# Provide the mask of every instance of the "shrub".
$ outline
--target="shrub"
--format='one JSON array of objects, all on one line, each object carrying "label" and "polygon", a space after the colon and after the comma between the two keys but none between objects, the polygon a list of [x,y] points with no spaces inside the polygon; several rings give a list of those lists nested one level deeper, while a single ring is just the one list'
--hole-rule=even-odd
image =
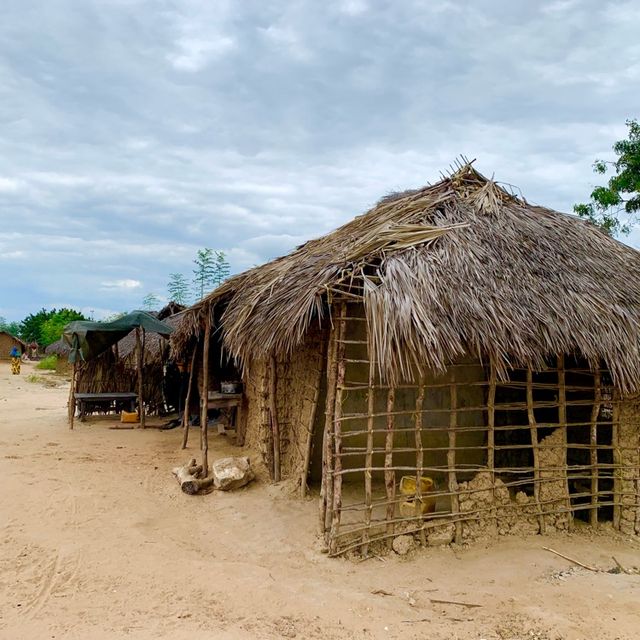
[{"label": "shrub", "polygon": [[57,355],[53,354],[41,359],[36,366],[36,368],[44,370],[55,370],[57,362]]}]

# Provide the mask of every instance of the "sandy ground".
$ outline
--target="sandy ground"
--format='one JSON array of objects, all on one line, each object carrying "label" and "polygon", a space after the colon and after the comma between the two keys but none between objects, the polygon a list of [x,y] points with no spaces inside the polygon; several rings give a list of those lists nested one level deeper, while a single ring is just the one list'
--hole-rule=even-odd
[{"label": "sandy ground", "polygon": [[[0,363],[0,639],[163,638],[279,638],[528,639],[635,639],[640,637],[640,576],[589,572],[541,549],[544,544],[590,564],[610,569],[614,554],[623,565],[640,565],[640,544],[604,528],[596,532],[558,536],[502,539],[489,546],[419,550],[409,557],[374,558],[360,563],[321,555],[315,535],[316,500],[302,501],[288,496],[286,489],[260,481],[236,493],[190,497],[182,494],[169,469],[190,456],[179,448],[179,430],[112,430],[114,419],[96,418],[69,431],[65,421],[67,386],[49,374],[44,381],[29,382],[26,377],[35,370],[27,363],[20,377],[11,376],[7,362]],[[211,438],[211,459],[236,451],[222,435]],[[452,600],[481,606],[472,607],[438,603],[431,600]]]}]

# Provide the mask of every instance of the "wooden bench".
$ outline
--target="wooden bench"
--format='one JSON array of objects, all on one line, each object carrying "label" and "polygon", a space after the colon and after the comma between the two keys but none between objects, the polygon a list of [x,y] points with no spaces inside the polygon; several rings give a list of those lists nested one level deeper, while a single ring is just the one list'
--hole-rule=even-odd
[{"label": "wooden bench", "polygon": [[132,412],[136,410],[137,394],[133,392],[113,392],[109,393],[75,393],[75,403],[79,413],[79,420],[84,421],[87,412],[97,406],[103,408],[107,411],[118,411],[124,408]]}]

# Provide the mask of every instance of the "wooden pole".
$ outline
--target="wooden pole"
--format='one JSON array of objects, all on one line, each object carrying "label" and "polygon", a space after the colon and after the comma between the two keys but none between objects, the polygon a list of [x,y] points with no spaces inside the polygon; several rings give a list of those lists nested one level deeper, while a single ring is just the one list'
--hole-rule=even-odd
[{"label": "wooden pole", "polygon": [[596,371],[594,375],[594,402],[591,415],[590,436],[590,456],[591,478],[591,497],[590,524],[595,527],[598,522],[598,493],[599,489],[598,466],[598,452],[597,431],[601,402],[601,379],[600,372]]},{"label": "wooden pole", "polygon": [[573,529],[573,515],[571,509],[571,505],[568,472],[568,463],[567,459],[568,451],[567,415],[566,398],[566,382],[565,361],[564,354],[560,354],[557,359],[558,395],[558,421],[561,432],[561,440],[564,458],[564,466],[562,470],[564,477],[564,488],[566,497],[567,517],[567,530]]},{"label": "wooden pole", "polygon": [[367,432],[365,462],[364,480],[365,488],[365,528],[363,532],[363,540],[362,553],[365,557],[368,553],[368,546],[370,538],[370,532],[372,516],[372,473],[374,434],[374,416],[375,390],[374,386],[375,374],[375,363],[374,365],[372,354],[368,352],[369,364],[367,399]]},{"label": "wooden pole", "polygon": [[[386,529],[388,534],[393,534],[395,531],[394,519],[395,511],[395,501],[396,484],[395,471],[393,468],[393,453],[394,437],[395,417],[393,413],[395,401],[395,387],[389,387],[387,394],[387,413],[385,441],[384,475],[386,494],[388,502],[386,512],[386,516],[387,524]],[[389,546],[391,546],[392,538],[387,540]]]},{"label": "wooden pole", "polygon": [[621,520],[621,511],[622,489],[621,477],[622,471],[622,460],[619,437],[619,430],[620,410],[617,391],[614,390],[612,394],[613,407],[612,422],[612,434],[613,462],[613,526],[615,530],[620,530]]},{"label": "wooden pole", "polygon": [[138,410],[139,426],[144,428],[144,415],[143,392],[142,388],[143,386],[142,359],[142,345],[141,341],[140,328],[136,327],[135,331],[136,339],[136,355],[137,373],[138,401]]},{"label": "wooden pole", "polygon": [[333,448],[335,455],[333,465],[333,492],[332,515],[330,535],[330,552],[335,553],[337,549],[338,537],[341,517],[342,497],[342,459],[340,455],[342,451],[342,422],[341,424],[343,390],[346,370],[344,337],[346,332],[346,303],[341,303],[339,320],[337,352],[336,351],[337,363],[336,390],[334,416],[334,443]]},{"label": "wooden pole", "polygon": [[333,417],[335,406],[335,400],[337,369],[336,349],[337,345],[337,327],[333,324],[329,337],[326,370],[327,381],[325,407],[325,422],[323,436],[322,467],[322,477],[320,503],[319,507],[320,532],[328,543],[328,526],[327,519],[333,495],[332,474],[333,465],[332,454],[333,450],[332,445]]},{"label": "wooden pole", "polygon": [[526,389],[527,403],[527,410],[530,432],[532,450],[533,456],[534,478],[534,488],[533,486],[535,504],[538,512],[538,520],[541,535],[546,532],[546,527],[540,501],[540,471],[539,448],[537,429],[533,405],[532,369],[527,368],[527,385]]},{"label": "wooden pole", "polygon": [[495,469],[495,403],[497,379],[495,363],[492,355],[490,359],[489,385],[487,399],[487,465],[491,479],[492,492],[495,500],[495,484],[496,480]]},{"label": "wooden pole", "polygon": [[74,427],[75,408],[75,392],[77,369],[77,362],[74,361],[72,369],[72,376],[71,380],[70,387],[68,410],[69,427],[72,431]]},{"label": "wooden pole", "polygon": [[204,478],[208,476],[208,398],[209,372],[209,356],[210,334],[211,324],[210,311],[207,310],[205,323],[202,361],[203,371],[203,378],[201,398],[201,414],[200,418],[201,428],[201,440],[202,462]]},{"label": "wooden pole", "polygon": [[189,411],[191,398],[191,394],[195,368],[196,359],[198,344],[195,343],[191,359],[191,363],[185,404],[183,410],[183,434],[182,449],[186,449],[187,445],[189,432]]},{"label": "wooden pole", "polygon": [[273,476],[274,482],[279,482],[281,469],[280,458],[280,432],[277,413],[277,364],[275,356],[271,354],[269,362],[269,402],[272,434],[273,440]]},{"label": "wooden pole", "polygon": [[318,369],[311,409],[305,442],[303,466],[301,474],[300,492],[301,498],[305,498],[307,494],[307,480],[309,473],[310,460],[313,443],[313,435],[321,384],[322,372],[322,363],[325,358],[326,342],[323,342],[322,356],[318,365]]},{"label": "wooden pole", "polygon": [[[455,525],[455,533],[454,542],[460,542],[462,538],[462,524],[459,520],[459,512],[460,512],[455,458],[457,433],[456,434],[457,422],[457,388],[455,384],[451,384],[450,389],[450,427],[448,431],[448,445],[447,456],[448,478],[448,490],[450,494],[451,506],[451,511],[453,516],[456,520]],[[455,382],[454,375],[452,372],[452,382]]]},{"label": "wooden pole", "polygon": [[[422,488],[421,484],[424,462],[424,457],[422,437],[422,425],[423,419],[422,408],[425,394],[424,379],[420,375],[420,384],[416,398],[415,406],[416,410],[414,418],[416,457],[416,497],[415,504],[417,524],[419,525],[423,523],[422,504]],[[422,546],[426,546],[426,535],[424,527],[420,527],[420,541]]]}]

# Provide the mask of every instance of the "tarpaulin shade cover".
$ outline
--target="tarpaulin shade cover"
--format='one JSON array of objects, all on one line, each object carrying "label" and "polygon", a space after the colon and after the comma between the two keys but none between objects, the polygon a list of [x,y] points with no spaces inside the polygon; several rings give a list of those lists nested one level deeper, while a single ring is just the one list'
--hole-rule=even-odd
[{"label": "tarpaulin shade cover", "polygon": [[164,337],[168,337],[174,329],[170,326],[158,320],[151,315],[143,311],[133,311],[112,322],[75,321],[68,324],[63,330],[63,340],[70,348],[68,360],[72,363],[82,360],[89,360],[96,357],[128,334],[135,328],[141,328],[149,332],[157,333]]}]

